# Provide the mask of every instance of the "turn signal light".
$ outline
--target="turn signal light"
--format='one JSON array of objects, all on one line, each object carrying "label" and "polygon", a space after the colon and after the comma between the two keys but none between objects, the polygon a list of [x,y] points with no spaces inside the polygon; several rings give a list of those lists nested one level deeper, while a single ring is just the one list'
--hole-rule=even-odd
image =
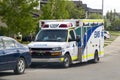
[{"label": "turn signal light", "polygon": [[63,54],[60,52],[52,52],[52,54],[50,55],[55,56],[59,56]]}]

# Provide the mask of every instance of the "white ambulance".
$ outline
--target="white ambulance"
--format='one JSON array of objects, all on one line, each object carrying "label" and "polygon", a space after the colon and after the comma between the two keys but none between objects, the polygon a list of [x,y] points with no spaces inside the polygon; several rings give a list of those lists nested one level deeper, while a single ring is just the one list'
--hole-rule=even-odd
[{"label": "white ambulance", "polygon": [[41,29],[36,36],[35,41],[28,44],[32,57],[32,61],[34,62],[38,61],[36,62],[56,63],[59,63],[63,65],[65,67],[69,67],[71,63],[86,62],[90,60],[94,62],[98,62],[100,57],[102,57],[104,54],[104,20],[102,19],[75,19],[77,20],[72,19],[70,20],[42,20],[40,21],[40,25]]}]

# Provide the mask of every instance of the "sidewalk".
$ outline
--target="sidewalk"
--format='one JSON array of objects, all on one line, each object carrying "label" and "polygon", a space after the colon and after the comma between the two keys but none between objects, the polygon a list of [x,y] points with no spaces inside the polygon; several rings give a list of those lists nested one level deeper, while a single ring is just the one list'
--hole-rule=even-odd
[{"label": "sidewalk", "polygon": [[105,47],[105,54],[113,53],[117,51],[118,52],[120,53],[120,36],[118,37],[116,38],[118,39],[116,39],[109,45]]}]

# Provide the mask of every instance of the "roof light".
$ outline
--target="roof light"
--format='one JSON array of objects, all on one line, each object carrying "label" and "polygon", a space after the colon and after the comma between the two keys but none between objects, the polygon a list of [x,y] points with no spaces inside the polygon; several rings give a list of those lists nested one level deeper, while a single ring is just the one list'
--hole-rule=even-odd
[{"label": "roof light", "polygon": [[76,26],[79,26],[79,21],[76,21]]},{"label": "roof light", "polygon": [[72,23],[68,23],[67,25],[68,27],[72,27],[73,26]]},{"label": "roof light", "polygon": [[90,26],[90,23],[83,23],[83,26]]},{"label": "roof light", "polygon": [[63,28],[67,28],[67,24],[60,24],[60,26],[58,27]]},{"label": "roof light", "polygon": [[44,28],[48,28],[50,26],[47,24],[45,24],[41,27]]},{"label": "roof light", "polygon": [[57,28],[59,24],[50,24],[50,28]]},{"label": "roof light", "polygon": [[41,27],[43,27],[45,23],[43,20],[41,23]]}]

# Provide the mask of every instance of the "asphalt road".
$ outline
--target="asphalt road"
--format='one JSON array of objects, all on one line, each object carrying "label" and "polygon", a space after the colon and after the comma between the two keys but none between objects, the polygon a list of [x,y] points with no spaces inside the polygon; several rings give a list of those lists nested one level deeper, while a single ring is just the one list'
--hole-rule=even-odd
[{"label": "asphalt road", "polygon": [[52,66],[37,64],[32,64],[34,65],[30,68],[26,70],[25,74],[21,75],[16,75],[10,71],[0,72],[0,80],[120,80],[120,37],[118,37],[112,44],[106,47],[105,48],[105,56],[102,58],[101,58],[100,62],[95,64],[94,62],[94,64],[89,62],[87,63],[75,64],[71,66],[72,67],[66,69],[62,68],[61,68],[58,66]]}]

